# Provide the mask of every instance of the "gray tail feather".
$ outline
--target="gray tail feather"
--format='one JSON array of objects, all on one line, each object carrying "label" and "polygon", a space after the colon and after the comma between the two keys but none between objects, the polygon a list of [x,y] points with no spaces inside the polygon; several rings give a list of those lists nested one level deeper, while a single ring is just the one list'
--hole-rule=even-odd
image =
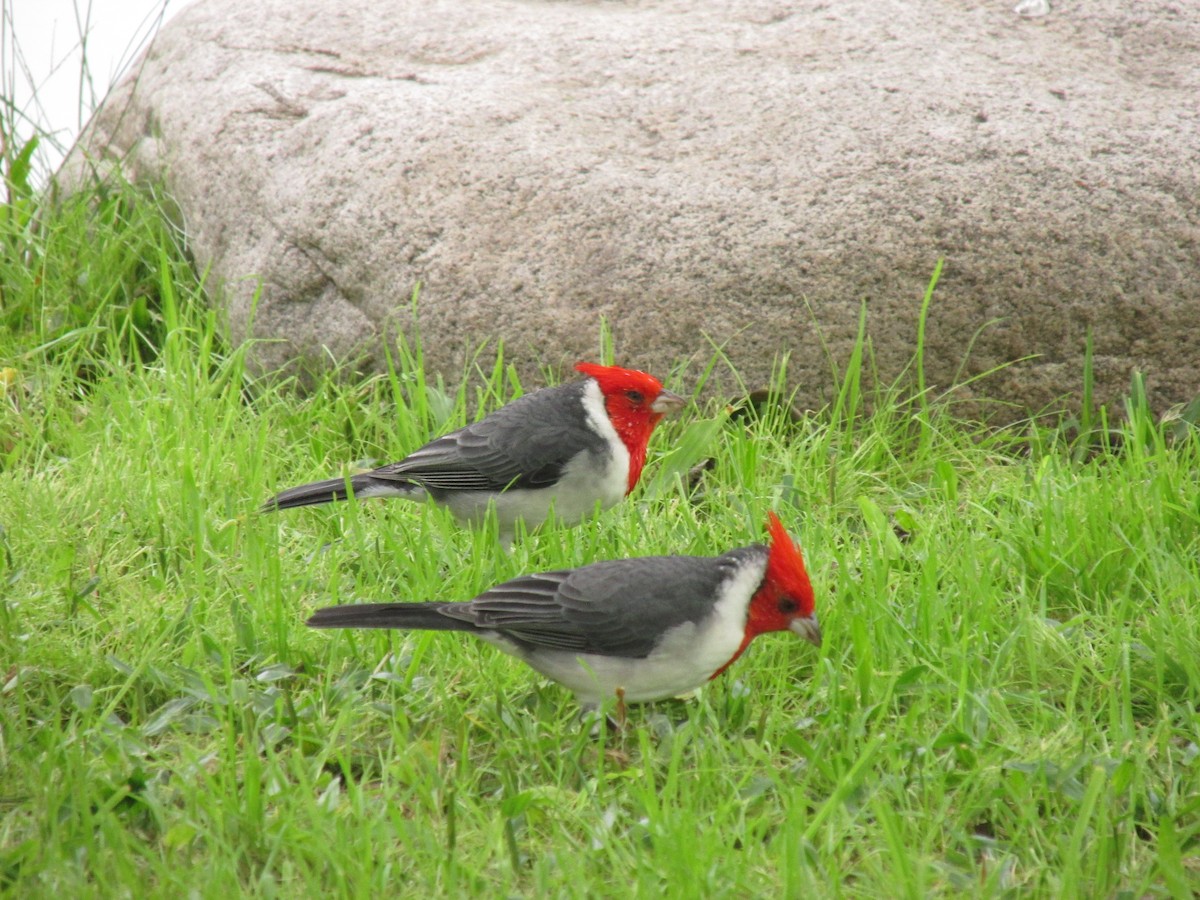
[{"label": "gray tail feather", "polygon": [[[282,491],[263,505],[259,510],[263,512],[322,504],[346,499],[349,495],[346,478],[332,478],[295,487]],[[355,476],[350,479],[350,486],[356,492],[366,486],[367,482],[364,476]]]},{"label": "gray tail feather", "polygon": [[382,628],[475,631],[473,624],[444,614],[443,609],[457,604],[437,602],[420,602],[416,603],[376,603],[344,605],[317,610],[307,621],[308,626],[318,628]]}]

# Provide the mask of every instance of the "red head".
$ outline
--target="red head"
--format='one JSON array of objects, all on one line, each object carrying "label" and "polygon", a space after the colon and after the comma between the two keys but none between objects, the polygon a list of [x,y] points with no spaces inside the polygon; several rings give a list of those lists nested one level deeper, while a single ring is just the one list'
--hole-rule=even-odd
[{"label": "red head", "polygon": [[771,540],[765,577],[750,605],[747,624],[747,641],[755,635],[768,632],[789,630],[820,647],[821,633],[814,611],[814,595],[801,552],[775,514],[768,512],[768,530]]},{"label": "red head", "polygon": [[575,365],[576,370],[596,381],[605,399],[605,407],[614,428],[630,454],[630,464],[627,491],[632,491],[638,480],[645,461],[648,440],[656,425],[665,414],[682,408],[685,402],[681,397],[663,388],[661,382],[645,372],[584,362]]},{"label": "red head", "polygon": [[817,646],[821,645],[821,633],[814,611],[814,595],[801,553],[777,517],[772,513],[768,513],[768,531],[771,539],[765,576],[749,605],[743,640],[733,657],[711,677],[715,678],[739,657],[753,638],[760,634],[778,631],[791,631]]}]

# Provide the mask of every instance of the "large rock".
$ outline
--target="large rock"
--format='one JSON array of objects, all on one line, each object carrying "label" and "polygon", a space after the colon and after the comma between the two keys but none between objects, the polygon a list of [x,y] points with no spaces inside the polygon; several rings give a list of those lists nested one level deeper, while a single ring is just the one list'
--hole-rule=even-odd
[{"label": "large rock", "polygon": [[[506,355],[528,371],[596,355],[601,315],[612,324],[619,360],[664,373],[680,358],[706,362],[719,342],[749,383],[763,381],[777,352],[788,351],[801,402],[820,403],[830,389],[829,359],[846,359],[864,299],[879,371],[893,378],[914,354],[920,297],[939,257],[947,260],[928,320],[926,374],[938,387],[1004,366],[959,394],[1014,402],[1019,415],[1079,390],[1086,331],[1094,332],[1098,399],[1112,400],[1127,390],[1131,369],[1145,371],[1157,406],[1188,400],[1200,390],[1200,2],[1059,1],[1044,18],[1022,18],[1007,0],[968,5],[934,0],[879,4],[875,0],[595,2],[472,0],[198,0],[163,30],[136,71],[113,91],[80,146],[92,159],[118,155],[134,179],[163,179],[180,208],[198,265],[210,268],[236,335],[280,339],[259,347],[260,365],[324,364],[365,349],[376,366],[388,324],[409,330],[412,290],[420,283],[419,322],[428,362],[455,376],[483,340],[503,339]],[[263,294],[250,321],[259,278]]]}]

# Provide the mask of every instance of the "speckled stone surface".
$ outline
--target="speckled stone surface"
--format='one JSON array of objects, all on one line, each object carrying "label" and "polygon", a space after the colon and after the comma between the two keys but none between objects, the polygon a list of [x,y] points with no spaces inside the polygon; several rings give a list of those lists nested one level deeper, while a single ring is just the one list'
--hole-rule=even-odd
[{"label": "speckled stone surface", "polygon": [[[258,366],[309,369],[360,355],[361,366],[379,366],[390,328],[410,329],[414,286],[422,285],[417,314],[428,363],[455,379],[481,343],[503,339],[506,356],[529,374],[597,355],[601,315],[610,320],[619,361],[663,374],[685,360],[696,374],[719,343],[750,385],[766,380],[777,354],[790,354],[788,378],[802,404],[818,406],[830,397],[830,359],[845,360],[865,301],[876,364],[888,381],[913,357],[921,297],[939,256],[946,266],[929,314],[925,372],[938,389],[1001,368],[955,393],[1004,418],[1027,415],[1079,392],[1086,331],[1094,333],[1097,397],[1111,401],[1127,390],[1132,369],[1145,371],[1154,404],[1163,409],[1200,391],[1200,3],[1059,1],[1040,19],[1017,16],[1009,3],[716,0],[601,2],[482,0],[199,0],[164,28],[136,72],[115,88],[62,173],[69,181],[90,161],[117,158],[133,178],[163,180],[237,337],[259,336]],[[732,388],[733,378],[720,366],[713,386]]]}]

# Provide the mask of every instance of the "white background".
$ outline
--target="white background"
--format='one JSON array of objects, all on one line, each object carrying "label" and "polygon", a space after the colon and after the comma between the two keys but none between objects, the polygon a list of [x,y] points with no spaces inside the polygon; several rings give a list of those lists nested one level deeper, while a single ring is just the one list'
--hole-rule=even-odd
[{"label": "white background", "polygon": [[[186,6],[187,0],[1,0],[3,17],[0,27],[0,92],[16,111],[17,143],[23,143],[37,130],[45,134],[39,148],[36,169],[39,183],[54,168],[109,88],[140,54],[161,23]],[[84,51],[81,33],[86,41],[87,78],[80,74]]]}]

